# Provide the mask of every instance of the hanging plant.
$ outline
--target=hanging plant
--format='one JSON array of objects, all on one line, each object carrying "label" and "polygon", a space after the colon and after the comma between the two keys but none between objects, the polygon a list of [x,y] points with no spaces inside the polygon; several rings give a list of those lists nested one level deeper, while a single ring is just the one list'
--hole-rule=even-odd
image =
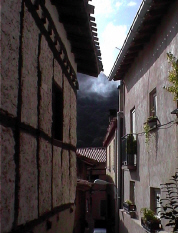
[{"label": "hanging plant", "polygon": [[165,89],[171,93],[173,93],[173,99],[174,101],[178,101],[178,59],[175,58],[172,53],[167,53],[167,57],[168,61],[171,65],[172,66],[172,70],[169,71],[169,75],[168,78],[169,82],[173,85],[172,86],[166,87],[164,86]]},{"label": "hanging plant", "polygon": [[149,142],[149,135],[150,127],[147,121],[146,123],[145,121],[144,125],[143,129],[144,127],[145,137],[145,143],[148,144]]}]

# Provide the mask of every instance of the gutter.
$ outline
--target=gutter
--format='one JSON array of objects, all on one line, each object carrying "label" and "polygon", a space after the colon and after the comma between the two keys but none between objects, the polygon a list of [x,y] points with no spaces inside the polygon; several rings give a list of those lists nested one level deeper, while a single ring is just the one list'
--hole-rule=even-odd
[{"label": "gutter", "polygon": [[140,25],[142,24],[143,20],[144,17],[149,10],[151,5],[152,5],[153,0],[143,0],[138,11],[130,28],[126,38],[122,47],[119,53],[108,77],[109,81],[113,80],[118,68],[120,65],[123,59],[126,55],[130,45],[133,41],[136,34],[137,34],[137,30],[138,30]]}]

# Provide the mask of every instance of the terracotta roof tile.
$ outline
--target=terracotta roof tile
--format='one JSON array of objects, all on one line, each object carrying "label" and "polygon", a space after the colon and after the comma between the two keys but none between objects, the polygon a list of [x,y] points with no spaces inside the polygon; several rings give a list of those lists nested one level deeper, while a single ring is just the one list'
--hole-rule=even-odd
[{"label": "terracotta roof tile", "polygon": [[77,149],[77,153],[79,153],[79,154],[87,157],[93,159],[97,160],[99,162],[106,162],[106,148],[104,147],[92,147],[90,148],[79,148]]}]

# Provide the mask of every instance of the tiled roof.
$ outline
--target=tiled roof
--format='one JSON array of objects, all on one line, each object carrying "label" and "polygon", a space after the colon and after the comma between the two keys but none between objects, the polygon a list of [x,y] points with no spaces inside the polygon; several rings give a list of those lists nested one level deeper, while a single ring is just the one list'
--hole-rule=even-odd
[{"label": "tiled roof", "polygon": [[83,156],[86,156],[88,158],[94,159],[98,161],[99,162],[106,162],[106,148],[104,147],[93,147],[89,148],[79,148],[77,149],[77,153],[78,153]]}]

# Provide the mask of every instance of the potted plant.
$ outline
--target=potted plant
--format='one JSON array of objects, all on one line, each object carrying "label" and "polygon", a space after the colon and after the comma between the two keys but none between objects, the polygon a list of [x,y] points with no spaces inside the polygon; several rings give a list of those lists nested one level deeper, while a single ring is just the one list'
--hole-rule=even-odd
[{"label": "potted plant", "polygon": [[154,212],[150,209],[146,208],[142,208],[140,211],[143,215],[143,217],[141,219],[141,224],[146,230],[150,232],[154,232],[155,230],[159,230],[160,228],[161,221],[160,220],[157,216],[155,216]]},{"label": "potted plant", "polygon": [[145,143],[148,143],[149,141],[149,135],[150,127],[146,121],[144,124],[145,140]]},{"label": "potted plant", "polygon": [[150,116],[150,118],[149,116],[147,120],[144,124],[144,129],[146,139],[145,142],[146,143],[150,142],[149,141],[149,131],[152,129],[157,127],[157,124],[158,120],[157,116]]},{"label": "potted plant", "polygon": [[137,154],[137,142],[134,137],[133,134],[129,134],[127,137],[127,154]]},{"label": "potted plant", "polygon": [[169,52],[168,54],[167,52],[167,57],[168,61],[171,65],[173,70],[169,71],[168,81],[169,79],[169,81],[172,85],[168,87],[163,86],[167,91],[173,94],[173,100],[178,102],[178,60],[177,58],[173,56],[173,54]]},{"label": "potted plant", "polygon": [[157,123],[158,119],[157,116],[150,116],[147,120],[147,124],[149,125],[150,129],[157,127]]},{"label": "potted plant", "polygon": [[136,211],[136,205],[133,204],[131,200],[126,200],[123,204],[124,211],[125,210],[128,212],[132,211]]}]

